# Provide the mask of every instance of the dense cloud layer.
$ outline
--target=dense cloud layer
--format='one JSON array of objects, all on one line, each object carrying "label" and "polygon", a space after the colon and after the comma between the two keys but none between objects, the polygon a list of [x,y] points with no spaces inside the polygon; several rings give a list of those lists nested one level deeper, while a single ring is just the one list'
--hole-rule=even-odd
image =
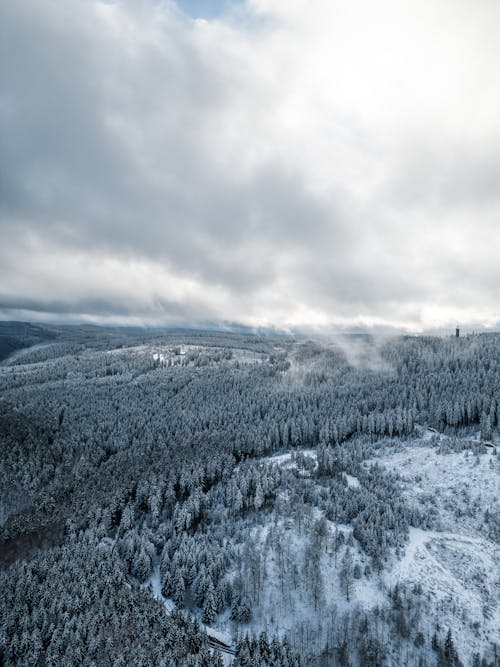
[{"label": "dense cloud layer", "polygon": [[251,0],[209,21],[185,16],[174,2],[75,0],[4,0],[0,6],[1,117],[0,186],[0,314],[7,318],[44,316],[159,322],[217,319],[283,327],[388,326],[418,329],[452,325],[457,320],[476,327],[499,325],[500,263],[497,256],[500,245],[500,87],[498,82],[500,5],[492,0],[395,1],[346,0]]}]

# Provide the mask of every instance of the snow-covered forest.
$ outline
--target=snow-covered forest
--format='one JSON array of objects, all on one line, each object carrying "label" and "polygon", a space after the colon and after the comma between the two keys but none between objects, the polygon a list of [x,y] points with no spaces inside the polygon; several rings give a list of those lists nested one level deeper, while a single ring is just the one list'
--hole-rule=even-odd
[{"label": "snow-covered forest", "polygon": [[0,665],[266,666],[439,667],[451,666],[496,667],[500,659],[499,563],[500,521],[499,508],[500,334],[460,337],[396,337],[386,340],[355,336],[316,341],[268,334],[63,327],[18,328],[12,324],[1,329],[6,357],[0,365]]}]

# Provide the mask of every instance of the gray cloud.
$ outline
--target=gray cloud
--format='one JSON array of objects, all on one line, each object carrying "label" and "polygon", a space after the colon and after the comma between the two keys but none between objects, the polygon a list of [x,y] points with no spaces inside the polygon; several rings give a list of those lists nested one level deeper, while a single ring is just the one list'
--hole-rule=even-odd
[{"label": "gray cloud", "polygon": [[[414,328],[445,326],[456,319],[487,325],[496,322],[500,275],[493,249],[500,240],[496,116],[500,102],[492,90],[475,84],[479,71],[486,82],[497,50],[489,20],[499,13],[493,4],[463,5],[462,19],[449,22],[445,57],[439,20],[454,6],[447,0],[439,10],[426,1],[406,15],[388,0],[382,1],[372,29],[361,24],[344,2],[320,2],[314,16],[303,1],[247,2],[245,10],[213,21],[194,21],[182,15],[172,3],[37,0],[6,0],[0,7],[0,51],[1,71],[0,232],[1,310],[90,317],[143,318],[149,321],[211,318],[281,326],[390,326]],[[422,64],[420,24],[428,17],[436,21]],[[474,65],[460,56],[464,29],[475,55]],[[489,109],[480,113],[468,99],[476,90]],[[359,3],[370,21],[371,4]],[[443,84],[449,96],[435,100]],[[425,74],[433,57],[436,73]],[[406,68],[393,58],[399,49]]]}]

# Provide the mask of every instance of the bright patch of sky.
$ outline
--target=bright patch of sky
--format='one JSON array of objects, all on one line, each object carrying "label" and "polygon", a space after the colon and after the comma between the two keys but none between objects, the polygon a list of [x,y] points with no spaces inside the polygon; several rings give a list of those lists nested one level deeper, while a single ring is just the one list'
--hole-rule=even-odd
[{"label": "bright patch of sky", "polygon": [[236,2],[229,0],[176,0],[179,9],[185,14],[195,18],[213,19],[219,17],[234,5]]}]

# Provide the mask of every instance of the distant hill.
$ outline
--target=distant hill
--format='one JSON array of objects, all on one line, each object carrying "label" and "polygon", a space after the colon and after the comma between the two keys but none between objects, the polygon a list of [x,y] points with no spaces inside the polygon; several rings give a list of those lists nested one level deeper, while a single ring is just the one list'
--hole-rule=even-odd
[{"label": "distant hill", "polygon": [[0,322],[0,361],[4,360],[17,350],[53,340],[57,338],[58,334],[46,327],[24,322],[10,321]]}]

